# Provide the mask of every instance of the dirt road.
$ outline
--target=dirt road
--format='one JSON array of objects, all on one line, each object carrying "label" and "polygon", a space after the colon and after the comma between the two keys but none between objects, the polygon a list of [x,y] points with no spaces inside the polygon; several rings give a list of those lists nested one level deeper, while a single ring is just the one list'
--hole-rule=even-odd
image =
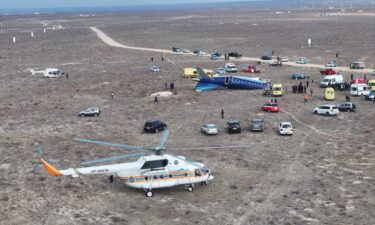
[{"label": "dirt road", "polygon": [[[130,49],[136,50],[147,51],[162,53],[174,54],[187,55],[195,55],[192,53],[188,53],[174,52],[170,50],[151,48],[137,47],[129,46],[119,43],[108,36],[102,31],[95,27],[90,27],[91,30],[95,32],[102,41],[108,45],[114,47]],[[294,62],[285,62],[284,65],[287,65],[297,67],[302,67],[315,68],[322,69],[327,68],[323,65],[313,64],[298,64]],[[354,73],[370,73],[370,74],[375,70],[373,69],[353,70],[349,68],[345,67],[336,67],[335,69],[339,71],[342,71]],[[270,61],[260,59],[255,57],[243,57],[238,61],[260,61],[266,63]],[[210,55],[204,55],[207,57]]]}]

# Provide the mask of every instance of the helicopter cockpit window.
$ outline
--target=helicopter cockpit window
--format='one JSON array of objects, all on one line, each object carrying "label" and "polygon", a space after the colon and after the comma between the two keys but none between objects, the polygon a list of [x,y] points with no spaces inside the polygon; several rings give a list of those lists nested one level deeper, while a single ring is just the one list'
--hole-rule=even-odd
[{"label": "helicopter cockpit window", "polygon": [[166,159],[161,159],[163,160],[158,160],[146,161],[142,167],[140,168],[143,169],[148,169],[164,167],[168,165],[168,160]]},{"label": "helicopter cockpit window", "polygon": [[201,176],[201,171],[199,169],[195,169],[195,175],[197,176]]}]

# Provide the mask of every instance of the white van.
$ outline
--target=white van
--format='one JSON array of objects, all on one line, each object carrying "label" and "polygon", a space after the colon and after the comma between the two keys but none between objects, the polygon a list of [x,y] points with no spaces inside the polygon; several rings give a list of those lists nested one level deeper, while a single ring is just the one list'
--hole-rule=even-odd
[{"label": "white van", "polygon": [[370,92],[371,88],[365,83],[353,83],[352,85],[351,83],[350,90],[350,94],[353,96],[361,96],[366,95]]},{"label": "white van", "polygon": [[337,75],[331,75],[325,76],[323,80],[320,83],[320,87],[324,88],[334,85],[339,85],[343,84],[343,76],[341,75],[335,74]]}]

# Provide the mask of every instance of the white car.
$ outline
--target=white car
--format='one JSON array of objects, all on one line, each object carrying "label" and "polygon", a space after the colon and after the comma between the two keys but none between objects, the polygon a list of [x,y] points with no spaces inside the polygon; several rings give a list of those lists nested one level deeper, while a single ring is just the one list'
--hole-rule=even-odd
[{"label": "white car", "polygon": [[150,69],[151,72],[160,72],[160,68],[156,66],[151,66]]},{"label": "white car", "polygon": [[281,135],[293,135],[293,128],[291,123],[289,122],[281,122],[279,125],[279,129],[278,127],[279,133]]},{"label": "white car", "polygon": [[225,71],[228,72],[236,73],[238,70],[235,64],[233,63],[226,63],[224,69],[225,67]]},{"label": "white car", "polygon": [[79,116],[82,117],[88,116],[92,116],[96,117],[100,115],[100,109],[97,107],[89,107],[85,109],[79,113]]},{"label": "white car", "polygon": [[216,125],[212,124],[206,124],[201,127],[201,132],[205,134],[212,135],[218,134],[218,130]]},{"label": "white car", "polygon": [[280,61],[283,62],[288,62],[288,57],[286,56],[282,57],[280,57]]},{"label": "white car", "polygon": [[328,116],[333,115],[338,115],[339,113],[339,111],[338,106],[334,105],[323,105],[314,109],[313,113],[317,115],[324,115]]}]

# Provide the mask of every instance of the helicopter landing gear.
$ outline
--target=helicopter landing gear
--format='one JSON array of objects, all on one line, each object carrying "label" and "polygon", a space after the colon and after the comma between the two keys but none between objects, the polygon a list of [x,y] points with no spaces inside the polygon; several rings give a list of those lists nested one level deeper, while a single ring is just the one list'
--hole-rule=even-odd
[{"label": "helicopter landing gear", "polygon": [[203,186],[207,186],[208,185],[208,181],[202,181],[201,184]]},{"label": "helicopter landing gear", "polygon": [[153,197],[154,194],[152,190],[150,189],[146,190],[145,189],[145,193],[146,197]]},{"label": "helicopter landing gear", "polygon": [[185,190],[188,190],[186,191],[192,192],[194,189],[194,184],[186,184],[185,186]]}]

